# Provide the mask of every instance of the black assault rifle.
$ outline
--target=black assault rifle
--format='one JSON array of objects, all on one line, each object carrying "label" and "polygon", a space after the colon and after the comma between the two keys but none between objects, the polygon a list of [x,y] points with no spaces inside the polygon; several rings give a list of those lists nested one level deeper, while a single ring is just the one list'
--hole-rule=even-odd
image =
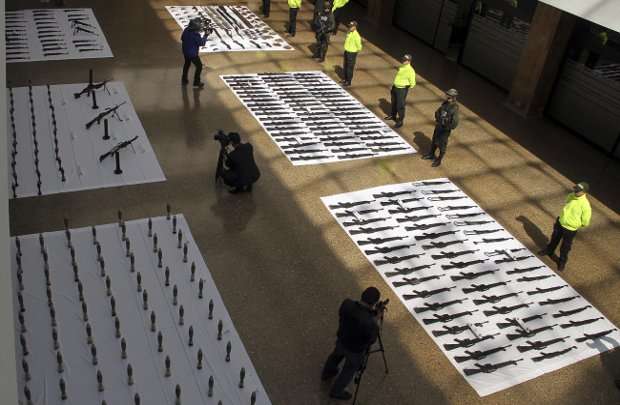
[{"label": "black assault rifle", "polygon": [[86,124],[86,129],[90,129],[91,126],[96,123],[98,126],[104,118],[108,115],[113,114],[116,116],[119,121],[123,121],[118,114],[117,110],[123,105],[127,103],[126,102],[125,100],[124,102],[120,103],[115,106],[106,108],[106,110],[100,113],[94,118]]},{"label": "black assault rifle", "polygon": [[475,363],[474,365],[479,368],[475,369],[463,369],[464,375],[469,376],[480,373],[490,373],[494,372],[499,369],[505,367],[512,365],[517,365],[518,362],[524,359],[518,359],[516,360],[511,360],[494,364],[490,363],[482,364]]}]

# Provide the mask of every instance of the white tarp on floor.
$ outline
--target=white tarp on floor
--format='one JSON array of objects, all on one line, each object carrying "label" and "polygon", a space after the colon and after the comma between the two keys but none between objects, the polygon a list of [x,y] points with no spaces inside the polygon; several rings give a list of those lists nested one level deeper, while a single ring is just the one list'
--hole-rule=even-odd
[{"label": "white tarp on floor", "polygon": [[284,40],[270,27],[255,14],[245,6],[227,5],[218,5],[216,6],[167,6],[165,7],[182,29],[186,27],[191,19],[198,17],[209,19],[214,30],[208,38],[206,45],[200,49],[200,53],[215,52],[246,51],[274,51],[291,50],[295,49]]},{"label": "white tarp on floor", "polygon": [[614,325],[557,274],[536,257],[453,183],[446,178],[389,185],[321,198],[335,218],[454,366],[482,397],[620,346],[620,334]]},{"label": "white tarp on floor", "polygon": [[113,56],[104,34],[90,8],[68,8],[64,9],[33,9],[13,11],[5,11],[6,63],[95,58],[104,58]]},{"label": "white tarp on floor", "polygon": [[[81,92],[88,84],[72,84],[12,88],[8,89],[7,112],[7,124],[9,159],[10,195],[14,198],[161,181],[166,180],[125,88],[121,82],[110,82],[94,91],[97,109],[93,109],[93,97],[85,94],[76,99],[75,94]],[[135,137],[135,141],[118,152],[122,174],[115,174],[115,155],[109,155],[102,162],[99,158],[117,145]],[[109,108],[117,106],[117,110],[92,123],[87,130],[86,125]],[[108,119],[109,139],[104,139],[104,119]]]},{"label": "white tarp on floor", "polygon": [[[70,229],[70,245],[65,231],[43,233],[44,250],[38,235],[19,236],[21,255],[18,259],[16,238],[11,244],[15,310],[25,309],[15,316],[17,364],[21,400],[26,404],[24,388],[28,386],[34,405],[70,405],[101,404],[104,398],[108,404],[133,404],[136,393],[144,405],[169,405],[175,403],[176,385],[181,388],[181,404],[250,404],[253,394],[257,405],[271,404],[237,333],[183,215],[152,218],[152,236],[149,236],[147,219],[125,221],[126,236],[134,262],[133,272],[121,224],[109,224],[96,227],[96,245],[91,228]],[[54,347],[51,307],[55,312],[58,349]],[[60,378],[65,381],[67,400],[61,400]],[[45,254],[48,258],[49,289],[46,287]],[[130,364],[134,383],[129,386],[127,371]],[[170,359],[171,376],[166,376],[166,356]],[[245,370],[243,389],[239,388],[241,368]],[[203,353],[202,369],[197,368],[199,350]],[[127,359],[122,358],[121,343],[125,340]],[[104,391],[99,390],[97,376],[100,370]],[[62,357],[63,372],[58,371],[58,352]],[[155,331],[151,330],[151,313],[155,313]],[[27,363],[30,379],[26,380],[23,361]],[[189,329],[193,327],[193,345],[189,345]],[[161,260],[152,247],[157,237],[157,252],[161,251]],[[93,364],[92,347],[96,348],[97,364]],[[158,347],[158,335],[162,333],[162,352]],[[226,360],[228,342],[231,346],[230,361]],[[29,353],[23,356],[22,337]],[[116,318],[112,316],[112,298],[115,302]],[[218,323],[222,322],[221,339],[218,339]],[[212,394],[209,390],[209,377],[213,377]],[[144,292],[146,292],[148,310],[144,309]],[[199,297],[200,283],[203,283],[203,298]],[[182,326],[180,320],[180,307],[184,310]],[[25,331],[21,327],[19,316],[23,316]],[[87,327],[91,329],[92,343],[88,338]],[[211,320],[209,314],[210,301],[213,305]],[[176,305],[173,298],[175,289],[178,295]],[[191,268],[196,265],[193,280]],[[187,260],[183,259],[187,245]],[[165,282],[169,268],[169,283]],[[102,262],[105,275],[101,274]]]},{"label": "white tarp on floor", "polygon": [[402,137],[324,73],[316,71],[302,72],[270,73],[227,75],[220,76],[223,80],[271,137],[281,150],[294,165],[305,165],[415,153],[415,149],[408,144]]}]

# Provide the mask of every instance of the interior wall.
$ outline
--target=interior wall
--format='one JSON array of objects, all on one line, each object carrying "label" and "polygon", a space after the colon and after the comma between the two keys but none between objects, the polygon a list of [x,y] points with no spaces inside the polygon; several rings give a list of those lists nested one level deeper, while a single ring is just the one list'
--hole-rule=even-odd
[{"label": "interior wall", "polygon": [[[0,35],[0,47],[3,51],[0,55],[0,99],[0,325],[3,325],[0,334],[0,381],[0,396],[2,404],[17,404],[17,388],[15,354],[13,295],[10,269],[9,248],[8,174],[7,147],[7,135],[6,80],[5,35]],[[0,32],[5,33],[5,0],[0,0]]]}]

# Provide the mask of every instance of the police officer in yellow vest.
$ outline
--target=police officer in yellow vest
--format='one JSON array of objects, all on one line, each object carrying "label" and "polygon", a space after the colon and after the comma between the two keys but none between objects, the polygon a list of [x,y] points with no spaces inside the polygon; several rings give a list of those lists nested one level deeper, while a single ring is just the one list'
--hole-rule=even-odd
[{"label": "police officer in yellow vest", "polygon": [[349,24],[348,33],[345,39],[344,46],[344,60],[343,65],[344,79],[340,82],[345,86],[350,86],[353,76],[354,69],[356,62],[357,55],[362,49],[362,41],[357,29],[357,22],[352,20]]},{"label": "police officer in yellow vest", "polygon": [[573,192],[568,195],[566,199],[566,203],[560,215],[556,220],[551,238],[546,248],[539,252],[539,255],[553,255],[557,246],[561,240],[560,255],[558,265],[558,270],[563,271],[566,265],[568,254],[571,249],[573,240],[579,229],[586,227],[590,224],[591,218],[591,207],[586,195],[589,190],[589,185],[585,182],[580,182],[574,186]]},{"label": "police officer in yellow vest", "polygon": [[391,114],[385,117],[386,120],[396,120],[395,128],[399,128],[402,127],[406,108],[406,101],[408,90],[416,85],[415,72],[411,64],[412,56],[406,53],[401,60],[401,64],[395,77],[391,91]]},{"label": "police officer in yellow vest", "polygon": [[289,12],[289,20],[288,33],[294,37],[296,33],[296,24],[297,14],[301,6],[302,0],[288,0]]},{"label": "police officer in yellow vest", "polygon": [[336,35],[338,31],[339,26],[342,20],[342,15],[344,6],[350,1],[348,0],[334,0],[332,10],[335,22],[335,26],[333,32],[334,35]]}]

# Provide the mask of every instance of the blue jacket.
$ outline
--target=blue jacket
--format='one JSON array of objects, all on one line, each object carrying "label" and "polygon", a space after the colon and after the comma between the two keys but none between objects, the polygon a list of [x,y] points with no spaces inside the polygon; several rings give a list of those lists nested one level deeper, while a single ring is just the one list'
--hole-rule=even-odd
[{"label": "blue jacket", "polygon": [[198,56],[200,47],[204,46],[207,40],[207,36],[206,35],[202,37],[198,32],[185,28],[183,32],[181,37],[182,45],[182,50],[185,57],[190,58],[194,58]]}]

